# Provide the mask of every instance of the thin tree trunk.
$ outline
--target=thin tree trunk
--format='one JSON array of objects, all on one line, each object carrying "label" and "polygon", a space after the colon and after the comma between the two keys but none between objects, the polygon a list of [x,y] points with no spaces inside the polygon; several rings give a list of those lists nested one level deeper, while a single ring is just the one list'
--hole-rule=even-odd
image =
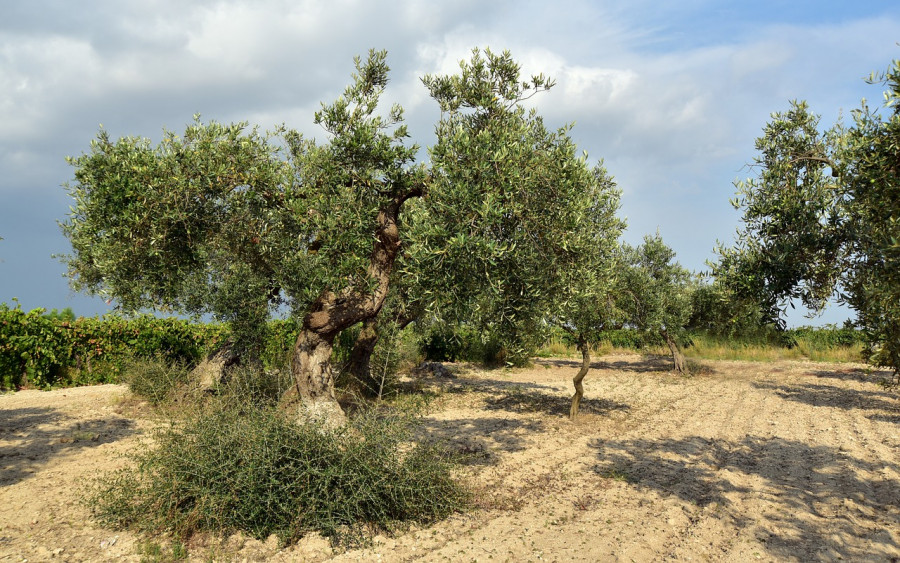
[{"label": "thin tree trunk", "polygon": [[662,330],[661,334],[665,340],[672,354],[674,365],[674,370],[681,374],[686,374],[686,365],[684,356],[680,348],[677,343],[666,330]]},{"label": "thin tree trunk", "polygon": [[422,195],[422,187],[417,187],[404,194],[396,196],[394,200],[380,210],[373,248],[367,273],[374,286],[371,292],[365,292],[351,286],[337,294],[327,290],[320,294],[305,317],[293,351],[291,369],[295,385],[283,396],[282,405],[288,409],[299,405],[299,419],[311,416],[324,419],[328,424],[342,424],[346,419],[335,395],[331,358],[334,340],[341,331],[357,323],[375,317],[380,311],[387,295],[392,268],[400,248],[400,241],[398,221],[402,204],[408,199]]},{"label": "thin tree trunk", "polygon": [[584,393],[582,382],[589,370],[590,364],[590,346],[582,337],[578,341],[578,348],[582,354],[582,364],[577,374],[573,379],[575,390],[575,394],[573,395],[570,410],[570,419],[574,421],[577,416],[582,398]]}]

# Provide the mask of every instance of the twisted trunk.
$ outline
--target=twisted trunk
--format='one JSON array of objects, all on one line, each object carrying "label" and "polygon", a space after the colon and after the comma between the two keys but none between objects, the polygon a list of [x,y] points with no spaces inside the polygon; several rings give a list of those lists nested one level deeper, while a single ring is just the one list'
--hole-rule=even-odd
[{"label": "twisted trunk", "polygon": [[583,395],[583,380],[589,370],[590,364],[590,347],[584,338],[578,338],[578,348],[582,354],[582,364],[578,372],[573,379],[575,390],[575,394],[573,395],[570,410],[570,419],[574,421],[577,416]]},{"label": "twisted trunk", "polygon": [[320,294],[305,317],[293,350],[291,367],[294,384],[281,400],[284,408],[297,408],[299,418],[314,417],[333,425],[342,424],[346,419],[335,395],[331,358],[334,340],[341,331],[355,324],[375,317],[379,313],[387,295],[391,272],[401,245],[398,223],[401,206],[407,199],[422,195],[421,187],[416,187],[408,192],[397,196],[386,206],[379,211],[373,248],[367,273],[374,286],[369,293],[353,286],[338,293],[326,290]]}]

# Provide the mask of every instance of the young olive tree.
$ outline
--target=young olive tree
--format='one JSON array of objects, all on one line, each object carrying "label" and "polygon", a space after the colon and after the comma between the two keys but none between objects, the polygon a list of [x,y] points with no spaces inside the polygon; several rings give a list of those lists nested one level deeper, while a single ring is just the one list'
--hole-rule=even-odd
[{"label": "young olive tree", "polygon": [[[430,149],[431,175],[427,196],[415,204],[415,213],[408,215],[408,237],[398,269],[395,320],[405,324],[411,315],[442,323],[464,323],[505,344],[510,362],[526,360],[532,344],[538,341],[550,317],[569,323],[582,315],[576,301],[594,311],[610,269],[609,263],[622,223],[615,217],[620,194],[603,166],[589,167],[586,158],[579,155],[566,127],[549,131],[536,111],[523,108],[522,101],[553,86],[552,81],[540,75],[522,83],[519,68],[509,54],[475,50],[470,61],[462,61],[458,75],[424,77],[423,81],[443,111],[437,127],[438,143]],[[364,325],[356,349],[370,350],[376,331]],[[364,369],[356,377],[366,378]],[[353,361],[354,368],[365,364]]]},{"label": "young olive tree", "polygon": [[574,341],[582,356],[582,364],[573,379],[574,392],[570,409],[570,418],[575,420],[584,394],[583,381],[589,370],[591,361],[590,351],[592,345],[599,341],[602,332],[620,321],[621,312],[616,306],[614,296],[615,292],[618,238],[626,224],[617,216],[620,192],[603,165],[597,165],[584,179],[579,208],[582,216],[573,222],[565,238],[567,246],[574,251],[563,270],[556,273],[560,277],[558,290],[547,304],[548,312],[547,319],[567,332]]},{"label": "young olive tree", "polygon": [[[605,181],[605,172],[592,171],[570,137],[570,126],[549,130],[535,110],[526,109],[521,102],[536,93],[551,88],[554,83],[541,74],[520,82],[519,69],[507,53],[475,52],[470,62],[463,62],[459,75],[429,76],[423,80],[443,112],[437,127],[438,143],[430,149],[433,179],[424,202],[430,221],[422,239],[425,269],[435,276],[427,285],[433,297],[431,310],[439,310],[441,318],[465,322],[504,344],[507,362],[524,362],[546,327],[545,318],[567,286],[569,270],[586,256],[589,240],[581,234],[597,219],[590,214],[610,201],[615,187]],[[602,226],[616,234],[616,223]]]},{"label": "young olive tree", "polygon": [[624,311],[628,323],[644,332],[660,336],[669,348],[673,358],[674,368],[678,373],[686,373],[687,369],[681,347],[685,337],[685,328],[691,316],[691,273],[674,260],[675,252],[665,244],[660,235],[644,237],[644,243],[637,247],[622,244],[622,268],[620,273],[621,287],[619,293],[619,306]]},{"label": "young olive tree", "polygon": [[810,112],[806,102],[793,102],[788,112],[775,113],[756,144],[759,155],[752,166],[759,170],[758,176],[737,184],[739,196],[732,203],[744,213],[735,248],[719,248],[720,258],[713,272],[738,292],[764,304],[764,310],[770,319],[779,319],[786,304],[797,298],[812,310],[821,310],[830,297],[847,304],[857,312],[856,324],[866,334],[868,361],[900,372],[900,222],[900,80],[900,61],[895,61],[886,73],[869,79],[886,85],[884,116],[865,105],[854,113],[852,126],[837,125],[821,132],[818,117]]}]

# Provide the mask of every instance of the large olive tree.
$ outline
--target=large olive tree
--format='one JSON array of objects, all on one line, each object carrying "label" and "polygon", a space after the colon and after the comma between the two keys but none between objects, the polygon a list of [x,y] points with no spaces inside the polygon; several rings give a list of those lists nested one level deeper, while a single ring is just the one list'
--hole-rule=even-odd
[{"label": "large olive tree", "polygon": [[394,106],[386,118],[375,113],[389,76],[385,52],[372,52],[364,63],[357,59],[357,71],[342,97],[315,114],[315,120],[330,134],[327,142],[318,144],[284,128],[266,136],[240,125],[192,124],[182,138],[170,133],[157,147],[142,139],[126,138],[113,142],[102,132],[89,153],[73,160],[76,181],[68,187],[76,203],[63,229],[72,241],[74,253],[67,262],[75,287],[112,296],[124,310],[148,307],[212,314],[228,320],[242,319],[258,333],[273,306],[285,302],[303,321],[293,351],[292,368],[295,384],[284,401],[330,418],[342,416],[334,394],[330,359],[335,336],[348,327],[377,315],[386,297],[393,265],[401,246],[400,219],[403,203],[424,193],[427,175],[423,166],[413,162],[418,147],[406,145],[401,107]]},{"label": "large olive tree", "polygon": [[774,114],[756,145],[759,155],[753,164],[759,175],[738,184],[738,196],[732,203],[743,212],[743,225],[734,248],[722,248],[714,273],[738,292],[762,303],[769,318],[778,319],[789,300],[799,299],[813,310],[820,310],[831,297],[849,305],[857,314],[856,322],[868,340],[868,360],[900,371],[900,169],[900,62],[895,61],[885,74],[869,79],[886,85],[884,112],[874,111],[865,104],[852,114],[852,126],[837,125],[821,131],[818,116],[810,112],[806,102],[793,102],[789,111]]},{"label": "large olive tree", "polygon": [[[75,288],[111,296],[125,311],[145,307],[212,314],[246,328],[238,336],[258,334],[273,306],[287,305],[302,321],[291,360],[295,384],[284,401],[332,418],[342,416],[334,395],[331,352],[337,334],[358,323],[370,324],[379,315],[396,274],[396,260],[429,265],[429,269],[405,269],[405,274],[431,276],[418,300],[449,308],[485,304],[480,319],[495,313],[501,326],[512,319],[536,325],[541,317],[532,300],[553,294],[541,275],[568,253],[563,232],[578,217],[561,213],[585,174],[566,130],[548,131],[535,113],[522,109],[521,101],[553,84],[541,75],[521,82],[518,66],[509,55],[475,52],[458,75],[423,79],[444,112],[429,167],[415,162],[417,147],[408,145],[399,106],[383,117],[376,112],[388,78],[385,52],[372,52],[364,63],[358,60],[353,82],[339,99],[317,112],[316,121],[330,134],[324,144],[309,140],[286,128],[265,135],[245,126],[193,123],[181,137],[169,133],[156,147],[145,139],[124,138],[114,142],[102,131],[89,153],[73,159],[75,179],[68,188],[76,203],[63,228],[74,245],[68,269]],[[424,233],[420,241],[404,240],[403,209],[427,194],[422,206]]]}]

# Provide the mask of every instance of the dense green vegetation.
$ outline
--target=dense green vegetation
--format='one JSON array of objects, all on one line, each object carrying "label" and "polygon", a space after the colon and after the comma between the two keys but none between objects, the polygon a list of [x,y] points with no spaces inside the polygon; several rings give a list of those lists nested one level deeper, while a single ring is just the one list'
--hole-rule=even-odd
[{"label": "dense green vegetation", "polygon": [[7,389],[26,386],[43,388],[55,385],[66,385],[117,382],[125,362],[131,358],[162,357],[171,362],[196,363],[212,348],[218,345],[226,336],[227,328],[221,325],[194,323],[183,319],[142,316],[129,319],[118,317],[90,318],[74,318],[70,315],[48,314],[41,308],[26,312],[0,303],[0,388]]},{"label": "dense green vegetation", "polygon": [[786,306],[793,298],[818,311],[833,297],[856,311],[855,323],[865,336],[865,359],[874,365],[890,367],[900,375],[900,171],[896,165],[900,156],[900,61],[894,61],[886,73],[871,76],[869,82],[885,85],[883,113],[865,104],[852,113],[852,125],[840,123],[822,131],[819,116],[813,113],[805,102],[795,100],[787,111],[775,113],[755,145],[759,152],[752,166],[758,175],[738,184],[738,195],[732,204],[743,212],[743,222],[734,248],[720,248],[720,258],[713,273],[736,294],[758,305],[768,321],[779,321]]},{"label": "dense green vegetation", "polygon": [[272,385],[273,378],[252,369],[240,369],[215,396],[171,393],[183,385],[185,372],[152,358],[127,375],[132,391],[153,401],[171,422],[154,432],[154,446],[132,452],[130,466],[97,478],[85,500],[100,521],[110,526],[157,534],[165,531],[184,541],[197,532],[226,533],[240,531],[262,540],[275,533],[284,543],[316,530],[337,543],[364,541],[378,531],[389,531],[408,522],[428,523],[468,506],[469,492],[452,477],[455,459],[437,443],[415,441],[412,434],[418,410],[415,402],[402,406],[384,404],[356,412],[348,425],[337,428],[323,426],[323,421],[297,422],[276,406],[283,389]]},{"label": "dense green vegetation", "polygon": [[[168,365],[177,364],[188,370],[230,336],[227,324],[193,322],[183,319],[146,316],[129,319],[118,317],[88,318],[37,309],[27,312],[0,303],[0,389],[11,389],[26,386],[41,388],[60,386],[121,382],[127,366],[159,360]],[[724,358],[807,357],[811,359],[861,361],[859,354],[866,335],[849,327],[806,327],[781,331],[770,328],[741,336],[716,334],[703,329],[690,330],[682,333],[688,357],[702,348],[704,357],[713,358],[712,350],[717,350]],[[413,325],[382,343],[375,364],[389,385],[398,369],[424,359],[435,361],[469,361],[491,366],[504,365],[503,343],[496,339],[485,340],[478,331],[467,325],[420,327]],[[605,328],[591,337],[595,349],[616,349],[637,352],[670,353],[660,332],[625,328]],[[263,349],[263,367],[269,369],[285,368],[298,324],[291,320],[273,320],[267,324]],[[551,330],[543,343],[529,352],[538,355],[567,354],[579,344],[576,337],[562,327]],[[336,343],[335,359],[338,367],[346,365],[359,328],[346,331]],[[349,388],[358,383],[348,374],[338,377]],[[745,352],[750,349],[757,350],[753,355]]]}]

